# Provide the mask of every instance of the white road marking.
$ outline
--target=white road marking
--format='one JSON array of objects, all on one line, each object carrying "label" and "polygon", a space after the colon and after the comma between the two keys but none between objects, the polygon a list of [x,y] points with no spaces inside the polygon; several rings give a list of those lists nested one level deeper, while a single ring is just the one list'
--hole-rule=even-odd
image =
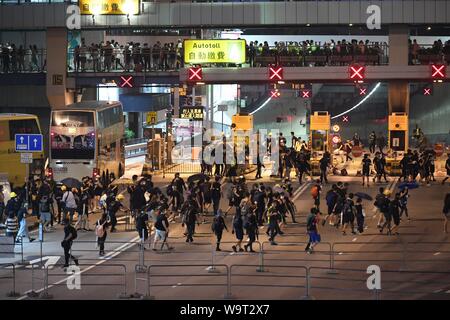
[{"label": "white road marking", "polygon": [[450,290],[449,290],[447,291],[445,292],[449,294],[450,294]]},{"label": "white road marking", "polygon": [[351,241],[353,242],[357,241],[357,238],[355,238]]},{"label": "white road marking", "polygon": [[[111,252],[104,256],[106,257],[109,256],[114,257],[120,254],[121,252],[120,250],[126,248],[124,247],[128,247],[124,250],[126,250],[136,245],[135,241],[139,240],[141,238],[138,236],[130,240],[131,243],[126,243],[118,247],[119,248],[115,249],[120,251]],[[108,260],[104,259],[106,260],[101,260],[94,264],[80,271],[80,275],[81,274],[94,268],[97,266],[102,264],[106,262]],[[49,288],[67,281],[70,278],[68,277],[65,278],[53,284],[47,286]],[[27,293],[31,292],[31,290],[29,290],[23,293],[25,294],[17,299],[18,300],[23,300],[27,298]],[[45,289],[43,288],[37,290],[36,293],[39,293]]]},{"label": "white road marking", "polygon": [[435,254],[434,252],[434,256],[440,255],[440,252],[436,252]]},{"label": "white road marking", "polygon": [[311,183],[309,182],[307,183],[306,183],[300,187],[298,192],[297,193],[292,199],[291,201],[293,202],[297,200],[297,199],[307,188]]}]

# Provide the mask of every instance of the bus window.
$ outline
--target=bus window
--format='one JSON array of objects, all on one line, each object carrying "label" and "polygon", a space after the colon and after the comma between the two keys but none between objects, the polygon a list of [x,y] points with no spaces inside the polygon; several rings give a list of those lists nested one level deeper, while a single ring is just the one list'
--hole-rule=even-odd
[{"label": "bus window", "polygon": [[0,121],[0,142],[9,141],[10,141],[9,125],[9,121],[5,120],[6,121]]},{"label": "bus window", "polygon": [[15,140],[15,135],[18,134],[40,134],[39,128],[36,119],[23,119],[19,120],[10,120],[9,123],[9,131],[10,139],[11,141]]},{"label": "bus window", "polygon": [[51,155],[53,159],[94,159],[95,153],[95,137],[94,116],[94,112],[72,111],[55,111],[52,115],[51,138]]}]

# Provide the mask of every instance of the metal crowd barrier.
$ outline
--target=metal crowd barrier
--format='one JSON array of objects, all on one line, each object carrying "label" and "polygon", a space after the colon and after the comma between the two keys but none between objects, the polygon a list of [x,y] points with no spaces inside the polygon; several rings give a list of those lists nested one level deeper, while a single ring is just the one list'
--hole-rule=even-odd
[{"label": "metal crowd barrier", "polygon": [[12,274],[13,275],[0,276],[0,280],[11,280],[11,287],[12,285],[11,291],[10,291],[5,295],[8,297],[15,297],[19,296],[19,294],[16,290],[16,274],[15,265],[11,263],[3,263],[5,264],[0,264],[0,271],[7,270],[7,272]]},{"label": "metal crowd barrier", "polygon": [[[244,273],[233,273],[233,270],[237,268],[252,268],[259,267],[258,265],[240,264],[234,264],[230,266],[229,281],[230,298],[238,298],[234,296],[232,291],[233,287],[246,288],[252,287],[253,288],[283,288],[304,289],[304,296],[298,296],[304,299],[309,298],[309,288],[307,284],[307,279],[308,269],[303,266],[290,266],[268,265],[271,269],[289,269],[297,271],[302,271],[301,274],[280,274],[266,273],[262,274]],[[251,278],[264,278],[265,281],[268,278],[272,278],[277,280],[277,284],[270,284],[258,282],[250,282]],[[294,281],[299,279],[302,280],[302,284],[295,284]],[[238,278],[239,280],[235,285],[232,278]],[[281,283],[283,280],[287,280],[286,284]]]},{"label": "metal crowd barrier", "polygon": [[[229,280],[230,278],[229,274],[230,274],[228,265],[222,264],[216,264],[215,267],[223,268],[226,272],[214,273],[205,272],[197,273],[189,273],[184,271],[187,268],[209,267],[209,265],[203,264],[195,264],[169,265],[152,265],[148,267],[146,278],[140,278],[141,280],[145,280],[147,289],[146,296],[147,299],[155,299],[155,296],[152,296],[152,288],[163,287],[226,287],[226,292],[223,297],[226,299],[231,297],[231,289]],[[185,278],[190,277],[198,278],[201,277],[224,278],[226,282],[218,283],[195,283],[191,282],[187,283],[162,283],[156,284],[151,281],[151,279],[160,278],[166,279],[173,278],[179,278],[181,277]],[[171,268],[175,268],[179,270],[184,270],[180,273],[170,273],[152,274],[152,270],[156,269],[161,268],[167,270]]]},{"label": "metal crowd barrier", "polygon": [[[109,287],[119,287],[121,291],[118,294],[117,298],[127,298],[127,270],[125,264],[102,264],[95,267],[100,268],[117,268],[122,270],[122,272],[114,271],[111,273],[105,272],[101,272],[93,274],[89,274],[88,271],[93,267],[89,264],[79,264],[80,269],[79,277],[80,275],[80,288],[87,287],[100,287],[104,288]],[[70,274],[62,272],[60,268],[53,269],[55,268],[46,267],[44,275],[44,287],[40,297],[44,299],[52,299],[53,295],[49,294],[49,289],[53,287],[67,287],[69,292],[79,292],[79,290],[72,290],[68,288],[68,283],[71,277],[76,277],[77,273]],[[87,279],[92,278],[97,280],[103,278],[109,279],[99,283],[94,280],[91,282]],[[50,284],[52,277],[57,278],[63,278],[63,279]],[[109,278],[118,279],[121,281],[115,282]],[[58,270],[58,272],[53,273],[49,270]],[[80,270],[85,265],[87,268]],[[54,265],[56,266],[61,266],[64,264]],[[83,291],[83,295],[87,294]],[[75,284],[76,286],[76,279]]]}]

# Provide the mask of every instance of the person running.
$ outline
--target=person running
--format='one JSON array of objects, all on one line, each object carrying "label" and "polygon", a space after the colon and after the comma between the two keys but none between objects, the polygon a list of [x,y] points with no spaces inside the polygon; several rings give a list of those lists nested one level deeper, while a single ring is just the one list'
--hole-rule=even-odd
[{"label": "person running", "polygon": [[99,256],[103,256],[105,255],[104,246],[106,240],[107,234],[107,229],[109,225],[108,222],[108,217],[106,213],[103,213],[99,220],[96,222],[96,226],[95,231],[97,239],[97,243],[99,247]]},{"label": "person running", "polygon": [[64,252],[65,262],[62,268],[66,268],[69,267],[69,260],[72,259],[77,267],[79,265],[78,260],[78,259],[74,257],[71,253],[71,248],[73,244],[73,242],[77,237],[77,233],[76,229],[72,226],[70,222],[65,219],[64,221],[63,219],[64,231],[64,238],[62,242],[61,243],[62,248],[63,246]]},{"label": "person running", "polygon": [[443,185],[444,185],[446,181],[450,178],[450,154],[449,152],[448,157],[445,163],[446,173],[446,177],[443,179],[442,184]]},{"label": "person running", "polygon": [[111,228],[110,232],[116,232],[117,219],[116,215],[119,210],[126,212],[128,209],[123,206],[122,202],[124,199],[124,195],[120,194],[115,197],[112,193],[107,199],[106,202],[106,212],[108,216],[111,223]]},{"label": "person running", "polygon": [[193,236],[195,232],[195,226],[197,222],[199,226],[198,220],[198,216],[200,213],[200,208],[195,200],[194,196],[190,195],[186,205],[182,211],[183,217],[182,222],[182,226],[183,228],[186,224],[186,242],[188,243],[192,243],[193,241]]},{"label": "person running", "polygon": [[244,250],[241,246],[244,234],[243,225],[243,219],[241,214],[241,210],[236,210],[236,212],[233,218],[232,224],[233,228],[232,230],[232,234],[236,234],[235,235],[237,241],[236,244],[232,246],[233,251],[236,252],[243,252]]},{"label": "person running", "polygon": [[364,154],[364,157],[362,161],[362,183],[363,187],[365,184],[365,180],[367,180],[367,185],[369,188],[369,179],[370,173],[371,161],[368,154]]},{"label": "person running", "polygon": [[162,245],[161,246],[161,250],[163,249],[164,245],[166,245],[168,250],[172,250],[173,248],[174,247],[170,247],[168,241],[167,241],[169,233],[169,223],[166,215],[165,210],[156,209],[156,213],[157,217],[154,227],[155,225],[155,235],[153,245],[151,250],[156,251],[156,245],[159,241],[163,241]]},{"label": "person running", "polygon": [[400,219],[402,216],[404,212],[408,220],[411,220],[408,213],[408,209],[407,204],[409,196],[409,190],[407,186],[405,186],[405,188],[401,191],[400,196],[399,202],[400,206]]},{"label": "person running", "polygon": [[362,199],[358,197],[356,201],[355,210],[356,208],[356,212],[357,230],[360,235],[361,234],[364,232],[365,213],[362,204]]},{"label": "person running", "polygon": [[444,233],[447,233],[447,226],[448,222],[450,219],[450,193],[447,193],[444,200],[443,215],[444,213]]},{"label": "person running", "polygon": [[222,238],[223,230],[225,229],[228,233],[228,230],[225,221],[223,217],[223,213],[221,209],[219,209],[216,214],[211,225],[211,228],[216,237],[216,251],[221,251],[220,247],[220,243]]},{"label": "person running", "polygon": [[336,190],[338,185],[334,184],[333,184],[331,189],[327,192],[326,197],[327,209],[328,207],[327,216],[322,221],[322,226],[324,226],[327,220],[330,220],[328,224],[332,225],[334,224],[333,217],[333,211],[336,205],[338,199],[338,195]]},{"label": "person running", "polygon": [[396,193],[394,198],[390,203],[389,209],[390,213],[390,215],[394,224],[394,225],[389,231],[388,229],[388,234],[400,235],[399,234],[398,230],[400,223],[400,193]]},{"label": "person running", "polygon": [[395,209],[391,204],[391,200],[389,199],[391,195],[391,191],[389,190],[385,190],[384,192],[384,196],[385,197],[381,198],[380,210],[384,217],[384,224],[379,227],[379,232],[382,233],[387,226],[388,232],[388,236],[391,232],[392,213]]},{"label": "person running", "polygon": [[319,212],[316,207],[312,207],[306,219],[306,226],[307,232],[309,236],[309,240],[305,250],[308,254],[312,254],[313,252],[314,246],[318,244],[321,241],[319,232],[318,231],[318,226],[320,219]]},{"label": "person running", "polygon": [[135,226],[139,236],[141,238],[142,242],[146,243],[149,238],[147,223],[149,219],[149,216],[147,212],[139,212],[135,217]]}]

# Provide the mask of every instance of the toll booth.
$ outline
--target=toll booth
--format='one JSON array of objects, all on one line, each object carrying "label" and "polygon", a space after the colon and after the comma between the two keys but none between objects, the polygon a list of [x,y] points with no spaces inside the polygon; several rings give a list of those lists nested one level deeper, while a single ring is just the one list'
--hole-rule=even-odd
[{"label": "toll booth", "polygon": [[[249,150],[250,140],[248,136],[241,137],[234,135],[234,131],[238,130],[242,130],[249,131],[253,130],[253,116],[248,114],[239,113],[232,116],[232,126],[231,126],[233,137],[233,141],[236,146],[241,146],[242,144],[245,146],[245,150]],[[245,165],[238,165],[238,174],[240,175],[246,173],[244,172],[250,168],[248,158],[249,155],[246,152],[246,158]]]},{"label": "toll booth", "polygon": [[386,170],[390,175],[394,175],[398,176],[402,174],[401,173],[400,162],[408,148],[408,115],[405,113],[392,113],[388,118],[388,153],[386,157]]},{"label": "toll booth", "polygon": [[330,133],[331,125],[331,121],[329,113],[325,111],[319,111],[313,113],[310,117],[310,131],[309,138],[311,153],[311,167],[313,175],[320,175],[319,161],[323,156],[326,151],[330,152],[332,157],[331,148],[331,138]]},{"label": "toll booth", "polygon": [[147,146],[147,150],[148,150],[146,158],[146,163],[149,163],[152,167],[153,170],[161,170],[162,168],[164,156],[164,139],[157,136],[155,139],[152,139],[148,141]]}]

